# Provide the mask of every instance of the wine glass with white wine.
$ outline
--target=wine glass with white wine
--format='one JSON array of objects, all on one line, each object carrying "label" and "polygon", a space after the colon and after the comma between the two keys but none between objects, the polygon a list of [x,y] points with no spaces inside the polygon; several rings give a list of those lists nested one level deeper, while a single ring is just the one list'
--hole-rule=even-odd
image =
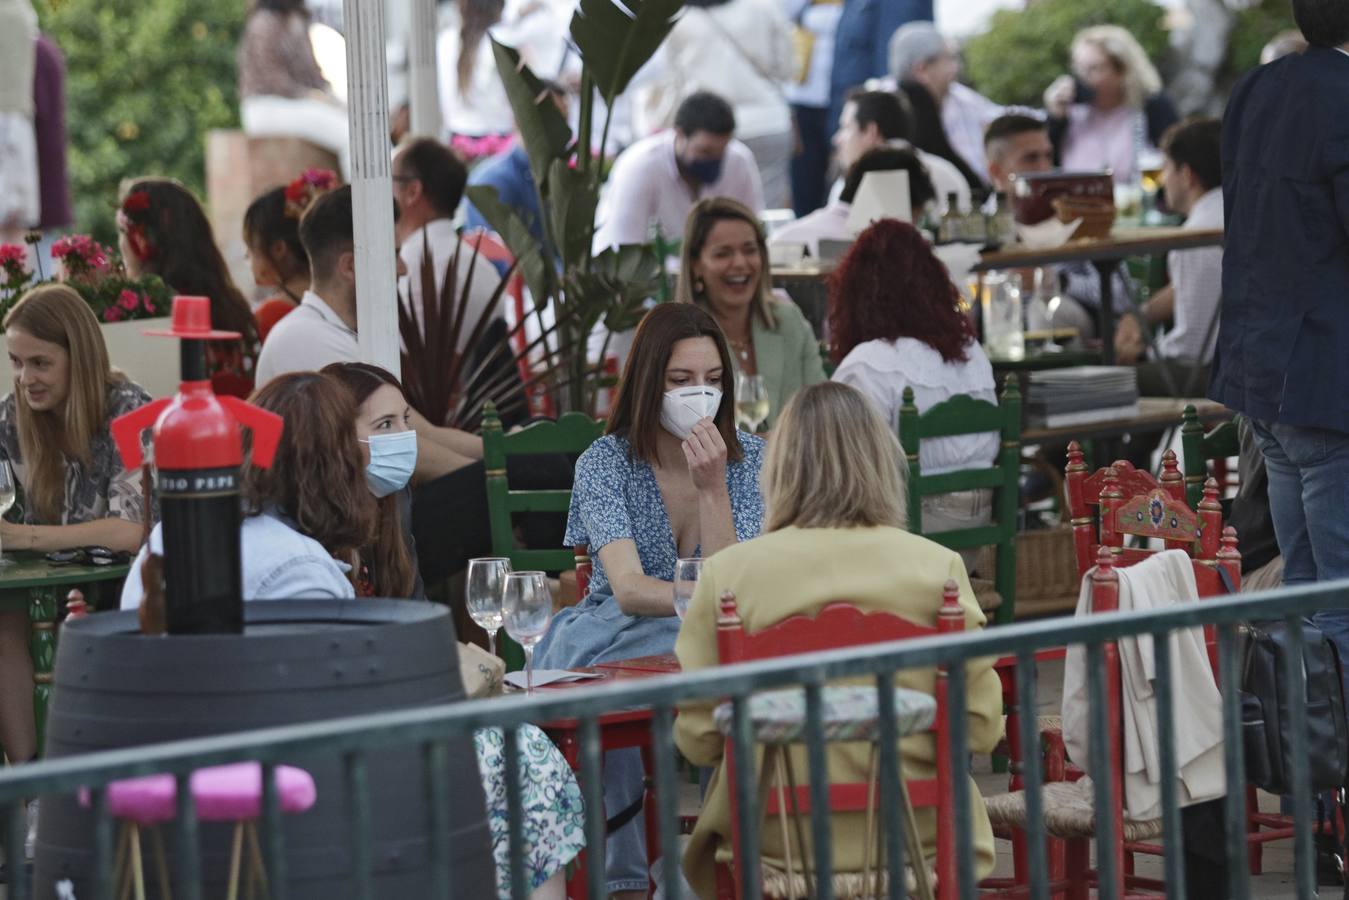
[{"label": "wine glass with white wine", "polygon": [[770,412],[769,401],[765,383],[761,375],[755,374],[738,373],[736,377],[736,416],[739,424],[747,431],[755,433],[766,420]]},{"label": "wine glass with white wine", "polygon": [[[16,484],[12,469],[8,460],[0,460],[0,516],[4,516],[16,501]],[[0,556],[0,567],[8,566],[13,564],[13,560]]]},{"label": "wine glass with white wine", "polygon": [[545,573],[536,571],[512,573],[506,576],[503,605],[504,625],[508,635],[522,646],[526,660],[526,693],[532,693],[532,676],[534,649],[546,634],[553,616],[553,598]]},{"label": "wine glass with white wine", "polygon": [[511,571],[510,561],[506,558],[474,558],[469,561],[466,583],[466,606],[472,620],[487,632],[489,639],[489,652],[496,654],[495,638],[503,623],[503,595],[506,577]]}]

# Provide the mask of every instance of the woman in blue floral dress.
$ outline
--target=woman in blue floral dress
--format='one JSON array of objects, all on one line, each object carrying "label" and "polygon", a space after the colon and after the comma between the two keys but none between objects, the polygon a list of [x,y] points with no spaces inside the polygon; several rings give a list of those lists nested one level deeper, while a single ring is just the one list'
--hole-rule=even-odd
[{"label": "woman in blue floral dress", "polygon": [[[576,606],[560,612],[535,654],[538,668],[564,668],[671,652],[680,627],[673,608],[672,574],[678,557],[708,557],[727,546],[758,536],[764,512],[757,481],[763,449],[763,439],[734,430],[733,368],[725,338],[708,312],[689,304],[663,304],[651,310],[638,327],[606,434],[578,459],[564,544],[587,544],[595,561],[589,595]],[[644,891],[648,882],[641,816],[611,834],[606,855],[610,895]],[[627,809],[642,795],[642,770],[638,751],[614,751],[605,756],[605,805],[610,818]]]}]

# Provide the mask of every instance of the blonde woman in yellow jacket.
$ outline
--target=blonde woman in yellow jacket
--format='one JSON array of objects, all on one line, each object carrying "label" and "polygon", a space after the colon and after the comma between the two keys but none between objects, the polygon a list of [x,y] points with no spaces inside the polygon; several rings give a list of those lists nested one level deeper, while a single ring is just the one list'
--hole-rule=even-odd
[{"label": "blonde woman in yellow jacket", "polygon": [[[904,459],[896,437],[855,389],[835,382],[803,388],[783,411],[772,434],[760,480],[768,515],[763,536],[727,547],[707,561],[674,649],[685,672],[718,665],[716,627],[718,601],[724,591],[734,591],[746,631],[754,633],[794,615],[812,615],[829,602],[846,601],[865,611],[886,611],[927,627],[935,627],[945,581],[956,580],[968,630],[985,625],[959,554],[905,531]],[[725,740],[713,723],[710,704],[682,707],[674,727],[678,749],[695,765],[716,766],[684,862],[685,875],[700,898],[715,897],[715,860],[730,860],[732,818],[722,765]],[[967,715],[970,752],[990,752],[1003,734],[1001,689],[990,658],[967,664]],[[835,872],[859,872],[862,868],[865,825],[863,812],[831,816]],[[864,782],[868,776],[868,744],[830,744],[828,758],[831,783]],[[987,876],[994,864],[993,836],[978,788],[970,782],[976,877]],[[931,735],[918,735],[902,741],[903,772],[907,778],[934,778],[935,741]],[[784,856],[779,829],[769,822],[761,831],[763,861],[782,869]],[[896,684],[931,694],[935,688],[935,669],[901,671]],[[928,855],[935,854],[935,814],[930,810],[918,810],[918,826]],[[794,762],[798,773],[808,772],[803,748]]]}]

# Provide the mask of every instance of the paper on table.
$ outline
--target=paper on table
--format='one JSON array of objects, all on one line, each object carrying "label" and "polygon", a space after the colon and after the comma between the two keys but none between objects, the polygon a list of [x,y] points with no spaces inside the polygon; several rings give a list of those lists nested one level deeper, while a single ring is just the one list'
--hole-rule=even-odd
[{"label": "paper on table", "polygon": [[[604,673],[596,673],[580,672],[563,669],[536,669],[533,673],[533,684],[535,688],[551,684],[578,681],[592,680],[607,677]],[[504,678],[505,683],[520,689],[526,689],[526,674],[524,670],[507,673]]]},{"label": "paper on table", "polygon": [[1018,223],[1016,227],[1019,239],[1024,246],[1031,249],[1046,249],[1061,246],[1069,240],[1083,220],[1077,219],[1070,223],[1062,223],[1053,217],[1035,225],[1027,225]]}]

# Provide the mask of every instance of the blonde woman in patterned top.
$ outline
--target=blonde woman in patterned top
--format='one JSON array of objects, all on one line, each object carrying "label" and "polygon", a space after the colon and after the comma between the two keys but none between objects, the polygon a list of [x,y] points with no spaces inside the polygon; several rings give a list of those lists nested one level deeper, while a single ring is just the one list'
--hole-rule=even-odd
[{"label": "blonde woman in patterned top", "polygon": [[[141,542],[143,511],[139,471],[125,471],[108,430],[110,421],[150,401],[147,392],[110,367],[107,350],[94,313],[74,290],[64,285],[47,285],[29,291],[4,318],[6,344],[15,379],[12,392],[0,399],[0,454],[11,467],[24,498],[22,523],[0,521],[0,548],[42,552],[95,545],[133,553]],[[35,755],[31,664],[27,647],[28,621],[25,611],[0,613],[0,739],[11,762],[27,761]]]}]

